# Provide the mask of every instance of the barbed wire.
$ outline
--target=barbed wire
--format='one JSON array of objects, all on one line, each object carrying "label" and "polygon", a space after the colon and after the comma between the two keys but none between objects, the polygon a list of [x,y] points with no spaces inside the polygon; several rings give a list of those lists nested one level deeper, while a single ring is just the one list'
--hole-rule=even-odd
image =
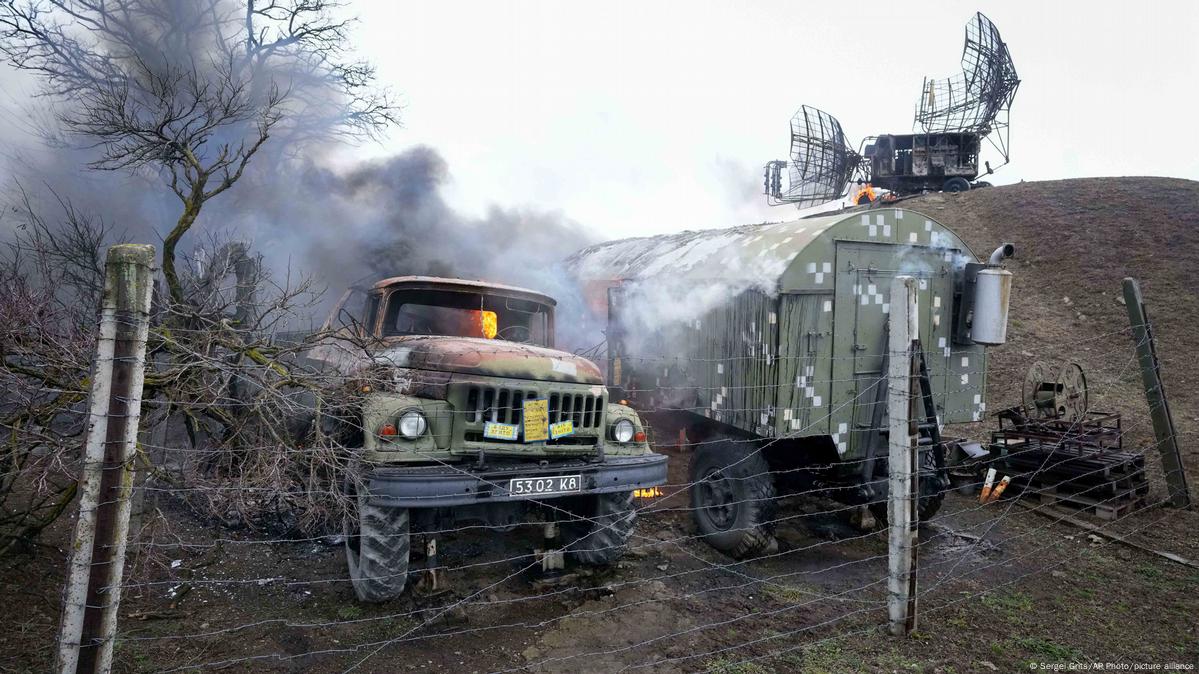
[{"label": "barbed wire", "polygon": [[[805,518],[841,514],[857,510],[865,506],[886,504],[886,497],[859,503],[842,505],[818,511],[779,516],[759,523],[763,525],[773,525]],[[430,570],[454,571],[489,566],[499,566],[528,559],[529,554],[522,555],[484,562],[476,562],[455,567],[441,566],[434,567]],[[670,544],[677,544],[702,539],[702,533],[663,540],[654,538],[650,543],[639,546],[630,546],[631,550]],[[1054,464],[1045,463],[1033,471],[1005,473],[1012,478],[1033,478],[1042,468],[1051,468],[1074,461],[1077,456],[1065,456]],[[273,577],[202,581],[190,580],[196,584],[260,584],[277,579]],[[984,484],[984,479],[944,488],[931,493],[926,496],[942,496],[965,487],[978,487]],[[148,582],[123,584],[125,588],[147,587],[178,584],[177,579]],[[820,495],[827,492],[827,488],[815,488],[787,494],[784,498],[794,498]],[[283,585],[296,585],[350,582],[348,578],[288,582]],[[1103,472],[1107,468],[1102,466],[1091,471],[1076,473],[1072,480]],[[956,515],[973,510],[979,510],[994,504],[987,503],[952,512]],[[459,527],[437,531],[436,533],[455,533],[479,527]],[[938,514],[924,523],[935,523],[948,518],[948,514]],[[868,538],[885,534],[885,529],[863,534],[858,538]],[[685,507],[669,510],[666,512],[693,512],[697,507]],[[550,521],[558,523],[575,522],[582,518],[576,516],[568,519]],[[733,532],[751,529],[755,527],[736,527],[726,530]],[[731,504],[747,503],[751,500],[733,501]],[[648,504],[639,507],[639,512],[649,508]],[[595,548],[601,550],[612,549],[613,546]],[[1045,451],[1041,448],[1027,451]],[[771,473],[764,473],[759,476],[767,476]],[[419,532],[426,535],[434,532]]]},{"label": "barbed wire", "polygon": [[[782,613],[812,604],[815,600],[801,604],[785,607],[772,612],[751,614],[731,619],[709,623],[681,632],[667,634],[617,649],[576,654],[527,664],[516,668],[500,670],[496,674],[516,671],[570,659],[607,655],[632,650],[655,643],[664,639],[679,636],[683,634],[706,629],[724,626],[752,618],[760,618],[764,615],[773,615]],[[410,638],[411,633],[418,628],[413,628],[400,637],[394,639],[384,640],[335,649],[327,649],[283,656],[276,659],[289,660],[307,656],[340,653],[350,653],[357,652],[363,648],[372,647],[380,648],[397,643],[410,642],[422,638]],[[427,638],[439,638],[462,635],[495,628],[529,626],[539,627],[545,624],[556,622],[567,617],[578,617],[574,614],[527,625],[522,623],[499,626],[489,626],[427,636]],[[229,659],[211,662],[200,665],[190,665],[167,671],[180,671],[193,668],[222,667],[249,661],[264,659],[272,659],[273,655],[261,655],[248,658]],[[818,599],[836,599],[851,592],[861,591],[885,582],[885,577],[878,580],[831,595],[827,595]],[[671,598],[649,600],[620,604],[603,610],[597,613],[609,613],[628,609],[632,606],[659,601],[667,601]],[[1032,532],[1026,532],[993,543],[998,547],[1023,537],[1031,535]],[[881,600],[878,607],[872,606],[855,611],[850,614],[855,615],[882,607]],[[925,571],[930,567],[948,563],[948,559],[940,562],[927,563],[922,566]],[[1060,519],[1035,528],[1033,532],[1047,528],[1053,524],[1060,523]],[[1146,510],[1164,503],[1166,499],[1146,506],[1140,510]],[[663,660],[659,659],[645,665],[650,666],[675,660]],[[886,555],[879,555],[866,559],[872,561],[886,559]],[[916,545],[930,545],[933,539],[928,539]],[[712,655],[723,651],[715,651],[700,655]],[[805,574],[808,572],[795,572],[787,575]],[[688,656],[677,660],[682,660],[701,656]],[[400,614],[382,617],[384,618],[395,618]],[[1032,508],[1033,510],[1049,506],[1043,505]],[[859,563],[865,560],[855,560],[849,563]],[[334,623],[321,623],[320,626],[327,626]],[[625,669],[638,668],[641,666],[632,666]],[[1120,497],[1114,496],[1106,500],[1116,499]],[[403,615],[411,615],[420,612],[418,611]],[[780,638],[775,636],[763,640]],[[829,571],[831,567],[818,572]],[[749,584],[743,584],[735,587],[743,587]],[[848,563],[837,566],[843,568]],[[647,583],[653,579],[645,579]],[[698,594],[706,593],[702,591]]]},{"label": "barbed wire", "polygon": [[[828,511],[830,512],[841,511],[846,510],[852,507],[847,507],[845,508],[840,508],[833,511]],[[686,488],[690,487],[693,483],[689,483],[684,485],[680,485],[681,487]],[[572,514],[572,521],[579,519]],[[169,491],[171,490],[166,490]]]},{"label": "barbed wire", "polygon": [[[967,601],[976,600],[986,595],[996,593],[998,589],[1014,584],[1031,576],[1043,573],[1074,559],[1064,559],[1056,564],[1021,574],[1009,580],[997,582],[985,590],[974,593],[967,593],[963,596],[932,607],[922,607],[921,612],[926,615]],[[763,655],[725,664],[724,667],[734,667],[767,658],[778,657],[786,653],[805,648],[810,648],[816,645],[830,641],[873,633],[880,632],[886,628],[887,622],[881,622],[857,631],[840,634],[816,641],[789,647]],[[1137,528],[1134,533],[1158,524],[1173,515],[1168,515]],[[771,635],[770,639],[794,636],[797,630],[779,635]],[[1140,511],[1134,511],[1123,517],[1125,519]],[[1119,518],[1097,528],[1114,524]],[[1146,510],[1161,504],[1159,503],[1141,509]],[[713,667],[702,671],[707,672],[714,671]]]},{"label": "barbed wire", "polygon": [[[872,559],[881,559],[883,555],[879,555],[875,557],[877,558],[869,558]],[[925,544],[930,541],[925,541],[927,542],[922,543],[920,544]],[[373,645],[375,644],[371,644],[369,645]]]},{"label": "barbed wire", "polygon": [[[665,538],[648,536],[634,532],[626,543],[600,548],[606,550],[617,548],[633,551],[674,548],[697,564],[696,568],[619,582],[605,587],[634,588],[665,579],[673,581],[696,574],[717,573],[730,575],[738,579],[731,583],[680,592],[666,593],[589,611],[584,611],[538,620],[489,624],[447,632],[421,633],[448,613],[460,609],[479,610],[545,600],[594,590],[579,584],[531,595],[492,600],[486,598],[489,592],[538,566],[540,562],[529,553],[492,560],[471,561],[466,563],[429,565],[417,571],[457,572],[516,563],[519,567],[507,573],[498,573],[498,578],[454,601],[431,609],[424,608],[381,616],[317,622],[301,622],[286,618],[272,618],[190,634],[134,635],[117,635],[117,642],[143,642],[200,639],[238,633],[246,630],[277,625],[306,629],[317,629],[399,618],[420,618],[419,622],[388,638],[334,648],[317,648],[301,653],[262,653],[197,664],[182,664],[165,672],[248,664],[265,660],[292,661],[305,657],[339,654],[364,654],[344,671],[354,670],[388,647],[450,637],[460,637],[490,631],[512,629],[540,629],[557,624],[569,617],[590,617],[610,615],[634,607],[674,601],[690,601],[698,597],[758,587],[794,589],[780,582],[798,576],[812,576],[879,562],[887,558],[887,554],[875,554],[807,570],[782,572],[764,576],[754,575],[751,566],[801,553],[827,550],[832,546],[847,545],[881,537],[887,529],[879,529],[857,535],[815,542],[770,553],[746,560],[708,559],[688,546],[703,539],[704,534],[688,534]],[[784,635],[768,635],[719,649],[627,665],[622,671],[669,663],[688,662],[737,650],[752,648],[782,637],[833,625],[860,615],[869,615],[885,607],[884,600],[869,594],[886,580],[883,576],[867,583],[833,592],[798,590],[801,594],[808,594],[812,597],[803,603],[748,615],[714,620],[609,650],[566,654],[499,671],[512,672],[567,661],[634,651],[672,639],[681,638],[755,618],[783,615],[804,607],[823,603],[850,604],[859,607],[844,614]],[[880,376],[863,386],[863,377],[808,379],[814,385],[818,385],[829,391],[839,384],[854,384],[853,395],[812,415],[818,417],[794,432],[766,438],[726,438],[686,442],[685,448],[696,451],[722,442],[744,447],[736,462],[727,467],[735,467],[786,442],[815,435],[838,414],[846,410],[867,409],[877,404],[887,405],[886,401],[864,399],[875,392],[886,376]],[[1060,519],[1039,527],[1025,528],[1017,535],[997,541],[990,536],[999,525],[1013,516],[1018,499],[1010,499],[1005,503],[980,503],[944,511],[922,523],[934,528],[974,512],[990,512],[988,518],[970,527],[986,529],[970,546],[972,551],[986,540],[992,546],[1006,545],[1060,523]],[[292,580],[277,578],[192,578],[181,581],[177,579],[124,582],[121,589],[150,588],[186,582],[193,585],[219,585],[278,584],[287,587],[350,582],[348,578]],[[940,368],[939,357],[934,356],[928,360],[937,365],[928,372],[929,381],[942,385],[934,394],[946,396],[983,389],[984,381],[979,381],[978,386],[951,388],[949,381],[954,377],[979,375],[984,378],[1018,372],[1018,366],[1001,367],[986,365],[987,359],[970,369]],[[663,496],[634,504],[632,511],[636,516],[665,518],[695,512],[700,506],[669,505],[671,499],[684,493],[704,480],[659,484]],[[172,544],[154,540],[134,542],[130,548],[192,550],[219,547],[226,544],[289,544],[328,540],[329,536],[262,538],[250,540],[218,538],[202,543],[189,542],[182,539]],[[888,352],[874,354],[859,354],[845,357],[810,353],[797,356],[782,356],[778,354],[685,359],[700,364],[750,360],[781,364],[793,359],[809,362],[816,360],[831,370],[838,363],[896,356]],[[280,487],[231,484],[163,485],[147,484],[141,490],[186,498],[189,493],[217,494],[222,492],[275,494]],[[818,474],[836,468],[849,469],[879,460],[885,461],[885,457],[851,458],[843,460],[728,476],[730,480],[743,481],[810,473]],[[614,526],[598,517],[586,517],[555,504],[555,497],[527,499],[526,504],[546,510],[547,518],[541,521],[520,523],[516,526],[541,526],[581,521],[610,529]],[[772,526],[815,518],[835,516],[888,502],[885,497],[774,517],[760,524]],[[1036,468],[1009,473],[1007,477],[1031,484],[1036,477],[1077,458],[1060,454],[1060,460],[1054,460],[1056,447],[1028,447],[1007,453],[1009,459],[1028,453],[1044,452],[1045,456]],[[623,392],[636,394],[677,391],[706,391],[729,390],[744,394],[788,387],[789,382],[756,385],[720,386],[682,386],[666,385],[649,388],[628,388]],[[931,587],[921,591],[919,597],[933,596],[943,585],[960,580],[961,575],[955,575],[967,555],[922,563],[921,573],[937,571],[942,567]],[[169,403],[177,409],[223,409],[254,408],[256,402],[222,394],[205,401],[194,400]],[[465,464],[420,452],[413,452],[427,463],[455,473],[480,479],[494,487],[503,486],[482,476]],[[142,452],[176,453],[183,456],[211,454],[221,451],[200,446],[184,447],[165,442],[146,442],[139,445]],[[277,444],[248,444],[239,448],[246,453],[274,452],[284,456],[313,451],[317,448],[284,446]],[[201,353],[185,367],[225,372],[230,369],[223,357]],[[448,535],[495,527],[486,523],[413,531],[424,536]],[[696,414],[708,409],[704,406],[656,405],[649,412],[669,414]],[[825,485],[789,492],[779,498],[787,499],[826,496],[829,490]],[[345,381],[344,373],[304,372],[310,381],[322,384]],[[937,489],[927,495],[942,498],[959,489],[980,486],[984,481],[977,479]],[[490,385],[496,380],[470,375],[455,375],[453,386]],[[312,497],[343,495],[342,490],[310,488],[287,493]],[[1083,344],[1127,333],[1131,327],[1086,337],[1071,344],[1075,349]],[[1127,513],[1109,522],[1105,527],[1161,505],[1169,499],[1163,499],[1139,508],[1130,508]],[[1143,432],[1143,425],[1135,422],[1123,425],[1113,438],[1122,441],[1131,434]],[[1131,358],[1106,382],[1109,390],[1118,385],[1131,363]],[[382,376],[365,376],[357,379],[358,383],[379,385],[384,391],[389,382]],[[720,407],[723,413],[763,413],[763,407]],[[938,420],[972,412],[970,407],[938,411]],[[980,573],[990,568],[1012,563],[1011,557],[986,566],[969,568],[967,573]],[[916,549],[934,544],[940,537],[951,533],[937,533],[915,544]],[[1116,353],[1127,353],[1125,348],[1088,354],[1086,358],[1107,358]],[[1126,453],[1132,456],[1145,457],[1150,450],[1158,448],[1161,442]],[[42,392],[59,395],[78,393],[71,389],[47,387]],[[865,434],[888,430],[887,427],[855,427],[852,431]],[[320,412],[320,407],[298,403],[286,409]],[[470,410],[446,410],[446,418],[453,419],[460,415],[477,413]],[[1101,467],[1087,473],[1076,473],[1058,485],[1102,471]],[[1052,508],[1051,502],[1019,510],[1023,512]],[[777,657],[778,653],[770,653],[743,660],[734,665],[769,657]],[[984,438],[988,429],[975,426],[970,432]],[[910,402],[921,398],[910,391],[903,395]],[[1153,488],[1161,487],[1146,474],[1146,483]],[[729,505],[742,505],[754,499],[733,500]],[[363,433],[374,433],[360,424],[354,430]],[[1101,504],[1123,497],[1119,494],[1097,502]],[[935,605],[931,610],[937,610],[961,600]],[[596,437],[602,438],[607,430],[601,426]],[[174,334],[185,334],[186,328],[175,328]],[[1079,493],[1084,494],[1103,485],[1095,485]],[[151,335],[156,339],[169,339],[165,334]],[[159,403],[149,399],[143,402],[152,407]],[[567,552],[575,542],[566,543],[562,550]],[[670,362],[679,363],[678,357],[666,357]],[[1085,418],[1069,426],[1067,434]],[[641,355],[641,362],[650,362],[651,358]],[[195,330],[193,334],[202,335],[205,330]],[[953,351],[953,357],[966,354]],[[810,647],[806,644],[789,649]],[[730,531],[742,531],[746,528],[735,528]],[[1097,396],[1102,400],[1107,391]],[[570,459],[569,454],[557,458]]]}]

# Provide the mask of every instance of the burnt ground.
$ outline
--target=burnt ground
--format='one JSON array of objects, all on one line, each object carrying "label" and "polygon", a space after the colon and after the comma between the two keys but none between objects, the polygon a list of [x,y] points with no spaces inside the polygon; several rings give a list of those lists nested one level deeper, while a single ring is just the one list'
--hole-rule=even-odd
[{"label": "burnt ground", "polygon": [[[950,494],[938,522],[921,533],[922,601],[918,630],[907,640],[882,635],[886,533],[852,529],[837,504],[809,497],[784,501],[777,554],[735,565],[694,538],[683,494],[645,504],[632,551],[615,569],[548,578],[520,572],[540,532],[532,526],[503,537],[476,530],[441,539],[442,563],[455,568],[447,592],[415,591],[383,607],[353,602],[339,547],[331,539],[276,543],[199,522],[165,499],[138,547],[122,609],[117,671],[136,672],[221,663],[230,671],[343,671],[360,661],[361,672],[420,671],[487,672],[526,668],[538,672],[649,670],[656,672],[993,672],[1029,671],[1029,662],[1199,663],[1199,513],[1159,507],[1164,495],[1159,465],[1152,459],[1153,489],[1145,508],[1111,525],[1074,511],[1071,515],[1150,549],[1182,556],[1190,566],[1089,532],[1008,500],[983,508],[966,495]],[[1017,245],[1010,343],[992,351],[988,409],[1018,402],[1024,372],[1035,358],[1080,361],[1089,376],[1093,407],[1123,413],[1128,447],[1147,447],[1153,442],[1118,285],[1126,274],[1140,278],[1158,332],[1167,386],[1192,484],[1199,490],[1199,406],[1196,401],[1199,304],[1192,284],[1199,259],[1199,182],[1152,178],[1119,178],[1032,183],[906,200],[901,206],[928,214],[958,231],[978,253],[1004,240]],[[0,561],[0,671],[45,671],[51,660],[70,522],[63,521],[36,550]],[[673,455],[671,483],[686,483],[686,458],[665,439],[657,448]],[[963,436],[983,437],[991,424],[972,424],[952,429]]]}]

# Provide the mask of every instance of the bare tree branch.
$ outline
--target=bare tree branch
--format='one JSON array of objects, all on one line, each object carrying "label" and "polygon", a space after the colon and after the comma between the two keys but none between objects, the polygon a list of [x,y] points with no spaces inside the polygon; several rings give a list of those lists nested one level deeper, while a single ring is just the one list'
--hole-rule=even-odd
[{"label": "bare tree branch", "polygon": [[[181,422],[194,451],[177,459],[183,481],[271,485],[277,507],[293,514],[300,526],[315,526],[336,516],[322,496],[346,457],[329,423],[339,412],[324,402],[324,390],[344,385],[306,369],[298,356],[312,341],[278,339],[274,333],[304,311],[319,290],[308,279],[275,283],[243,241],[213,238],[197,246],[193,232],[208,201],[234,188],[269,142],[290,148],[319,137],[371,138],[398,120],[389,92],[377,88],[374,67],[352,57],[348,31],[353,21],[340,17],[337,3],[317,0],[0,0],[0,58],[38,78],[67,135],[95,151],[89,168],[106,171],[157,172],[180,206],[163,240],[161,263],[167,287],[155,300],[161,311],[150,337],[151,366],[145,381],[146,405],[160,423]],[[94,340],[94,313],[103,278],[101,251],[114,235],[105,221],[78,213],[66,198],[57,198],[63,221],[46,222],[22,189],[20,230],[0,258],[0,416],[0,552],[46,527],[72,498]],[[224,500],[215,492],[200,506],[224,519],[229,511],[245,518],[264,507],[241,494]],[[310,439],[297,444],[295,430]]]},{"label": "bare tree branch", "polygon": [[232,188],[268,138],[282,136],[294,143],[319,137],[372,137],[397,121],[397,109],[387,91],[375,87],[375,71],[369,64],[349,58],[349,19],[335,18],[340,6],[324,0],[244,0],[199,0],[183,3],[166,0],[5,0],[0,3],[0,55],[14,67],[40,75],[44,95],[65,101],[60,116],[65,129],[99,151],[91,167],[103,170],[137,170],[149,167],[160,171],[168,188],[181,200],[181,212],[165,238],[162,264],[173,302],[184,302],[175,268],[178,245],[195,224],[206,201]]}]

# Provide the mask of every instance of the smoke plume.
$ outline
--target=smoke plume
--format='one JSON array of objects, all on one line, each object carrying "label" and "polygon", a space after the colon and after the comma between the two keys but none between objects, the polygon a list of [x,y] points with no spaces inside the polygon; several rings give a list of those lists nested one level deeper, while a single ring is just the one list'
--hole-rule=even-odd
[{"label": "smoke plume", "polygon": [[[201,259],[200,248],[222,241],[242,241],[259,254],[279,285],[303,273],[327,288],[325,299],[310,318],[316,325],[345,288],[396,275],[452,276],[526,286],[559,299],[560,344],[575,348],[593,345],[603,338],[592,333],[577,288],[555,264],[593,239],[581,226],[559,213],[495,206],[482,216],[460,214],[441,195],[451,170],[433,147],[415,147],[390,157],[346,165],[333,159],[345,138],[369,138],[392,120],[387,92],[368,93],[374,70],[351,55],[344,23],[326,15],[321,3],[291,5],[293,16],[262,8],[250,15],[234,0],[176,3],[153,0],[126,0],[127,15],[137,18],[112,33],[106,23],[76,26],[69,43],[93,71],[78,73],[69,62],[57,77],[0,65],[0,116],[16,122],[0,127],[2,179],[0,183],[0,239],[9,238],[35,212],[44,222],[54,222],[66,201],[74,210],[109,224],[113,239],[159,244],[180,218],[182,203],[167,185],[171,177],[154,144],[145,145],[140,134],[108,136],[114,117],[94,115],[78,92],[90,92],[94,99],[112,103],[92,84],[98,77],[132,84],[129,101],[113,106],[115,120],[134,128],[163,108],[186,111],[178,136],[190,140],[195,154],[216,154],[254,145],[256,153],[232,189],[204,202],[198,219],[179,244],[178,263]],[[7,59],[20,66],[20,55],[53,60],[55,51],[15,33],[5,33]],[[207,114],[226,116],[210,137],[189,138],[186,129],[205,127]],[[234,37],[250,16],[263,23],[246,39]],[[290,17],[311,22],[308,29],[289,35]],[[229,54],[262,46],[264,39],[269,46],[238,60]],[[269,140],[259,148],[254,143],[265,135],[269,127]],[[14,22],[21,13],[9,7]]]},{"label": "smoke plume", "polygon": [[[226,197],[208,204],[183,252],[186,257],[211,237],[247,241],[277,278],[307,274],[327,289],[322,302],[314,309],[310,322],[320,324],[326,311],[347,287],[397,275],[428,275],[467,278],[528,287],[554,296],[559,302],[559,345],[573,349],[591,346],[603,338],[594,325],[578,326],[589,319],[576,286],[557,264],[570,253],[594,241],[594,237],[579,224],[561,214],[530,209],[493,206],[481,218],[460,213],[447,203],[441,190],[449,178],[449,166],[435,149],[419,146],[387,158],[339,168],[322,156],[301,158],[263,157]],[[60,197],[70,201],[75,209],[104,218],[116,234],[130,240],[159,244],[178,212],[178,202],[155,177],[80,170],[87,151],[63,147],[30,148],[5,160],[10,178],[5,187],[5,215],[0,220],[0,236],[8,235],[21,223],[18,186],[44,218],[54,219]]]},{"label": "smoke plume", "polygon": [[428,275],[474,279],[528,287],[554,296],[558,301],[559,346],[572,349],[590,347],[602,339],[591,325],[579,327],[589,317],[574,281],[558,266],[564,257],[595,240],[581,225],[560,214],[529,209],[493,206],[481,217],[462,214],[448,204],[440,191],[449,178],[449,167],[436,150],[421,145],[387,158],[368,161],[346,168],[332,168],[328,162],[302,161],[254,179],[270,181],[242,191],[226,210],[234,231],[253,234],[255,246],[280,267],[288,261],[326,283],[334,296],[346,288],[396,275]]}]

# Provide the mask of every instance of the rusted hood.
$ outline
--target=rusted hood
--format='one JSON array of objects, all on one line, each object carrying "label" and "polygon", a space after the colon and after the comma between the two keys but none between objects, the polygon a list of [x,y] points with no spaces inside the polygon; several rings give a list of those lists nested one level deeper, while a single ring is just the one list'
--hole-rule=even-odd
[{"label": "rusted hood", "polygon": [[405,336],[388,338],[372,353],[376,364],[390,364],[400,367],[544,381],[555,381],[592,384],[603,384],[602,377],[596,365],[584,358],[552,349],[495,340],[438,336]]}]

